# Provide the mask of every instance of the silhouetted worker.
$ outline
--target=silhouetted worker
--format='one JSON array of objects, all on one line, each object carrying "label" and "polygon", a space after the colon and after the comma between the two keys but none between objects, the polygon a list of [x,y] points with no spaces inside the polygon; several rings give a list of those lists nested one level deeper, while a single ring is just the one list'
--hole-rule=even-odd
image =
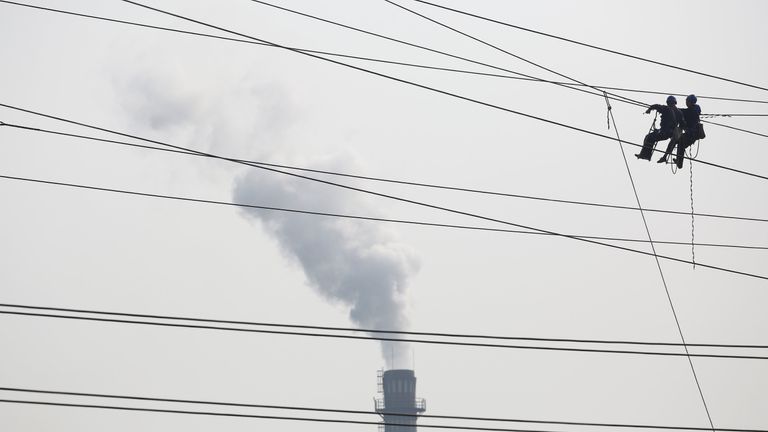
[{"label": "silhouetted worker", "polygon": [[[678,168],[682,168],[684,159],[685,149],[694,144],[700,137],[700,120],[701,108],[697,103],[697,99],[695,95],[691,94],[686,97],[686,108],[681,110],[685,123],[683,134],[677,144],[677,155],[674,160]],[[675,144],[671,141],[668,146],[664,155],[658,162],[666,164],[668,155],[670,155]]]},{"label": "silhouetted worker", "polygon": [[652,109],[658,111],[661,115],[661,120],[659,129],[655,129],[645,137],[640,153],[635,155],[638,159],[644,159],[650,161],[656,142],[672,138],[671,139],[670,145],[674,145],[679,137],[679,125],[684,125],[685,123],[682,112],[676,107],[677,101],[674,96],[668,96],[666,100],[666,106],[658,104],[651,105],[645,112],[649,114]]}]

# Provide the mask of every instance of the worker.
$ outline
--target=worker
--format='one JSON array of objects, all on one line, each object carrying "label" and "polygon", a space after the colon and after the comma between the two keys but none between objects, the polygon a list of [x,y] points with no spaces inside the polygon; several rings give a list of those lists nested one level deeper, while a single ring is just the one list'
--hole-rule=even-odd
[{"label": "worker", "polygon": [[[698,139],[703,138],[701,135],[701,126],[700,119],[701,109],[697,102],[697,97],[693,94],[686,96],[686,108],[681,110],[685,122],[685,126],[681,137],[677,144],[677,156],[673,159],[678,168],[682,168],[686,149],[695,143]],[[664,155],[658,162],[666,164],[668,155],[670,156],[675,143],[670,142]]]},{"label": "worker", "polygon": [[658,104],[651,105],[645,112],[647,115],[651,110],[655,110],[661,114],[661,120],[659,129],[655,129],[645,136],[643,147],[639,153],[635,155],[638,159],[644,159],[650,161],[651,155],[655,148],[656,142],[668,139],[670,139],[670,145],[674,145],[680,137],[680,125],[684,126],[685,122],[682,112],[677,107],[677,101],[675,97],[670,95],[666,100],[666,106]]}]

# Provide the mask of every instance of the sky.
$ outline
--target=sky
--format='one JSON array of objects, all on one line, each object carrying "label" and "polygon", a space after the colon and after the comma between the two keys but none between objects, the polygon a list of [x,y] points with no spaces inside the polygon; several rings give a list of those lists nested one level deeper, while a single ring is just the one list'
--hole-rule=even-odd
[{"label": "sky", "polygon": [[[655,258],[567,238],[344,219],[114,194],[2,178],[0,303],[315,326],[554,338],[681,342]],[[278,48],[177,34],[0,4],[0,103],[221,156],[367,176],[549,198],[637,206],[634,193],[618,142]],[[710,426],[687,358],[397,343],[148,326],[0,314],[0,387],[372,411],[379,368],[414,368],[427,414],[704,427]],[[306,176],[379,193],[375,195],[225,161],[123,146],[0,126],[0,175],[220,201],[381,218],[514,229],[493,219],[559,233],[643,239],[647,235],[639,212],[302,173]],[[442,5],[646,58],[765,87],[768,4],[759,1],[527,2],[438,0]],[[767,113],[765,104],[716,100],[705,96],[768,100],[763,90],[622,57],[438,9],[410,0],[401,4],[529,60],[588,84],[698,95],[704,113]],[[527,114],[640,144],[653,119],[642,107],[612,101],[615,124],[608,130],[605,99],[549,84],[336,58],[354,66]],[[500,71],[351,31],[246,0],[148,1],[144,3],[285,46],[491,73]],[[685,339],[690,343],[768,345],[768,284],[765,280],[662,259],[661,269]],[[675,173],[667,166],[635,160],[636,147],[624,143],[623,148],[642,207],[688,212],[692,201],[696,212],[758,218],[768,215],[766,180],[696,162]],[[373,425],[344,425],[0,403],[4,431],[375,430]],[[281,6],[548,80],[564,79],[379,0],[274,1]],[[715,428],[768,429],[768,364],[763,360],[696,358],[692,360]],[[700,141],[698,159],[766,177],[766,138],[706,124],[707,139]],[[119,1],[41,0],[25,3],[229,37],[235,36]],[[765,222],[696,217],[692,223],[696,242],[768,246]],[[766,250],[696,246],[695,262],[766,276]],[[128,141],[124,138],[0,106],[0,122]],[[653,240],[691,242],[691,216],[645,212]],[[0,391],[0,398],[172,408],[177,406]],[[767,134],[764,117],[719,117],[712,121]],[[656,253],[691,261],[691,245],[656,245]],[[182,406],[186,409],[285,415],[274,411]],[[664,94],[621,93],[647,104],[664,102]],[[570,431],[575,427],[524,424],[520,428]],[[605,242],[650,252],[647,243]],[[765,356],[766,349],[726,352]]]}]

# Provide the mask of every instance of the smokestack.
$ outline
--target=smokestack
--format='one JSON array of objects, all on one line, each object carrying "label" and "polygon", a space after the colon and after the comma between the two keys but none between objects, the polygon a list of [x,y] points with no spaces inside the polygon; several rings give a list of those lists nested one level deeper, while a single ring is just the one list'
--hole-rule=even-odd
[{"label": "smokestack", "polygon": [[392,369],[387,371],[379,370],[378,376],[378,392],[384,396],[375,398],[375,410],[382,416],[384,423],[378,430],[386,432],[416,432],[417,415],[426,411],[426,401],[422,398],[416,398],[416,378],[413,370],[407,369]]}]

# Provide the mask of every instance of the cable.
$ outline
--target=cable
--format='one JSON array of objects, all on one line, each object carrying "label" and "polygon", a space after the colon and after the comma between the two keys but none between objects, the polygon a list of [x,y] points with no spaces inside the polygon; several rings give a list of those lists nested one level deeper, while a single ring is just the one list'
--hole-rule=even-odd
[{"label": "cable", "polygon": [[[540,117],[507,108],[447,91],[381,73],[367,69],[291,48],[241,33],[215,25],[157,8],[142,4],[132,0],[122,0],[123,2],[131,4],[166,15],[243,37],[262,42],[300,54],[380,77],[459,99],[540,121],[548,124],[560,126],[569,129],[615,141],[613,137]],[[731,171],[767,180],[768,176],[748,172],[700,160],[696,160],[701,164],[718,167]],[[625,141],[626,144],[642,148],[642,145]],[[258,0],[250,0],[254,2],[265,3]],[[9,105],[1,104],[0,106],[10,107]],[[662,152],[663,151],[654,149],[654,151]]]},{"label": "cable", "polygon": [[435,7],[486,21],[544,36],[586,47],[654,64],[695,74],[740,85],[757,89],[768,91],[768,88],[739,81],[690,69],[661,62],[597,46],[555,35],[512,24],[449,7],[424,0],[414,0],[414,1]]},{"label": "cable", "polygon": [[[567,87],[582,86],[579,84],[558,82],[530,76],[513,76],[487,73],[409,63],[336,53],[298,48],[292,48],[297,51],[330,56],[420,68],[483,76],[522,80],[553,84]],[[19,6],[51,12],[98,20],[129,25],[190,35],[277,48],[267,43],[226,37],[157,26],[74,12],[26,4],[5,0],[0,0],[1,3]],[[682,93],[650,91],[607,86],[594,86],[594,88],[602,90],[611,90],[655,94],[686,96]],[[699,96],[700,99],[710,99],[754,103],[768,103],[768,101],[730,98],[713,96]],[[712,122],[714,125],[761,136],[765,135],[747,130],[727,126]],[[510,74],[525,75],[515,71],[509,71]],[[586,92],[597,96],[601,94]],[[501,70],[508,71],[507,69],[497,68]],[[622,101],[612,97],[611,99]]]},{"label": "cable", "polygon": [[[536,63],[476,37],[422,14],[399,4],[392,0],[383,0],[388,3],[440,26],[462,35],[482,44],[529,64],[561,77],[577,83],[583,86],[591,88],[599,93],[601,91],[596,88],[546,67]],[[636,105],[645,107],[649,104],[614,94],[603,90],[602,93],[607,97],[610,95],[619,100]],[[563,85],[568,86],[568,84]]]},{"label": "cable", "polygon": [[[368,333],[416,336],[425,336],[449,338],[497,340],[506,340],[540,342],[560,342],[582,344],[630,345],[645,346],[683,347],[681,343],[620,340],[607,340],[585,339],[506,336],[482,334],[469,334],[438,332],[426,332],[380,329],[306,325],[279,323],[197,318],[193,317],[143,314],[97,310],[93,310],[38,306],[15,304],[0,304],[0,307],[22,309],[98,315],[185,321],[219,324],[241,325],[295,329]],[[687,347],[737,349],[768,349],[768,345],[742,344],[686,343]]]},{"label": "cable", "polygon": [[[525,234],[532,234],[560,236],[589,242],[646,255],[651,253],[595,241],[591,236],[577,236],[520,226],[527,229],[535,229],[537,232],[498,229],[459,225],[443,224],[424,222],[351,215],[275,207],[236,203],[158,194],[92,186],[70,183],[3,175],[0,175],[0,179],[4,179],[100,191],[147,197],[211,204],[223,205],[313,215],[384,222],[398,223],[427,226],[450,228]],[[768,277],[705,264],[696,263],[702,267],[764,279],[768,279]],[[713,247],[728,247],[746,249],[766,249],[762,246],[730,245],[710,244],[701,244]],[[615,238],[611,237],[598,237],[602,240],[637,242],[647,242],[643,240]],[[667,256],[659,255],[660,258],[688,264],[693,264],[689,261]],[[691,245],[687,242],[665,242],[669,244]],[[519,225],[507,222],[506,224]]]},{"label": "cable", "polygon": [[[29,182],[83,189],[154,198],[246,208],[319,216],[403,224],[434,227],[515,234],[544,235],[552,235],[547,233],[465,225],[437,223],[411,220],[397,219],[314,211],[239,203],[178,196],[99,187],[80,184],[50,181],[29,178],[0,175],[0,179]],[[768,250],[768,246],[710,243],[697,243],[696,246],[718,248],[728,248],[752,250]],[[635,243],[647,243],[647,240],[604,236],[594,236],[567,234],[574,237],[597,240],[602,240]],[[674,241],[657,241],[657,243],[672,245],[681,245],[690,246],[692,242]]]},{"label": "cable", "polygon": [[[380,413],[373,411],[322,408],[298,406],[293,406],[258,404],[194,400],[170,398],[163,398],[93,393],[45,390],[9,387],[0,387],[0,391],[45,394],[67,396],[145,401],[222,406],[244,408],[251,408],[334,413],[343,414],[380,415]],[[574,426],[586,426],[609,427],[660,429],[675,430],[684,430],[705,431],[711,429],[696,427],[653,425],[586,422],[556,421],[523,419],[481,417],[425,414],[413,414],[387,411],[387,414],[408,417],[454,420],[463,420],[487,422],[525,423],[546,424],[552,424]],[[768,430],[752,429],[719,428],[718,431],[729,432],[768,432]]]},{"label": "cable", "polygon": [[[200,37],[271,47],[273,46],[265,43],[248,40],[183,30],[99,16],[27,4],[6,0],[0,0],[1,3],[56,13],[109,22]],[[305,51],[310,53],[382,63],[418,68],[474,75],[562,85],[573,86],[581,86],[578,84],[553,81],[540,78],[531,78],[520,76],[506,75],[458,69],[367,57],[294,47],[297,51]],[[661,95],[672,95],[684,97],[687,93],[636,89],[599,85],[593,87],[602,90],[610,90]],[[759,100],[716,96],[696,95],[700,100],[705,99],[762,104],[768,104],[768,100]],[[510,72],[517,75],[519,72]]]},{"label": "cable", "polygon": [[[514,71],[489,65],[487,66],[522,76],[513,76],[487,73],[409,63],[336,53],[299,48],[293,48],[293,50],[309,53],[382,63],[467,74],[512,79],[523,80],[554,84],[570,88],[582,85],[577,83],[568,83],[546,80],[541,78],[530,76]],[[268,43],[220,36],[163,27],[74,12],[25,4],[6,0],[0,0],[1,3],[92,19],[141,27],[172,32],[176,33],[250,44],[278,48]],[[594,88],[602,90],[611,90],[655,94],[671,94],[679,96],[686,96],[682,93],[661,92],[605,86],[594,86]],[[700,99],[709,99],[755,103],[768,103],[768,101],[730,98],[713,96],[699,96]],[[730,128],[738,131],[760,135],[759,133],[737,128]],[[597,93],[585,92],[597,96],[602,96]],[[727,127],[729,126],[712,123],[718,126]],[[611,97],[611,99],[622,101],[621,99]],[[387,36],[375,35],[385,38]],[[445,55],[452,56],[446,52]]]},{"label": "cable", "polygon": [[[126,137],[181,150],[190,151],[210,157],[257,168],[267,171],[278,173],[327,185],[412,204],[427,208],[438,210],[488,221],[569,238],[585,242],[644,255],[652,255],[647,252],[587,239],[579,238],[538,228],[468,212],[373,191],[284,171],[261,165],[251,164],[244,162],[190,149],[159,141],[145,138],[58,117],[0,103],[1,106],[40,116]],[[768,280],[768,277],[699,263],[701,267],[709,268],[756,278]],[[6,176],[3,178],[31,181],[49,184],[59,184],[61,183],[38,180],[25,179],[17,177]],[[682,259],[659,255],[660,258],[690,264],[690,262]],[[104,188],[98,188],[99,190],[112,191],[116,190]],[[145,194],[150,197],[153,194]]]},{"label": "cable", "polygon": [[[404,185],[488,195],[517,198],[549,202],[606,208],[639,211],[637,207],[572,200],[567,200],[544,197],[451,186],[360,175],[281,164],[235,158],[231,158],[236,161],[298,171],[317,173],[350,178]],[[126,146],[198,157],[211,157],[209,156],[187,151],[156,147],[102,138],[15,124],[0,122],[1,125],[28,131],[37,132]],[[695,216],[733,220],[737,220],[757,222],[768,222],[768,219],[739,216],[704,213],[694,213]],[[644,208],[642,211],[669,214],[690,216],[692,212]]]},{"label": "cable", "polygon": [[700,120],[701,122],[718,126],[747,133],[754,135],[763,137],[768,138],[768,134],[765,134],[748,130],[731,126],[723,124],[705,120]]},{"label": "cable", "polygon": [[[458,210],[399,197],[318,179],[254,164],[248,164],[235,160],[214,156],[220,159],[255,167],[265,170],[342,188],[434,209],[532,230],[554,234],[553,232]],[[394,77],[334,60],[294,50],[290,48],[268,42],[268,43],[308,56],[368,73],[454,97],[535,119],[551,124],[559,125],[574,130],[579,130],[592,135],[599,136],[615,141],[612,137],[550,120],[541,118],[491,104]],[[169,144],[143,138],[81,123],[0,103],[0,106],[49,118],[120,135],[178,149],[191,150]],[[148,6],[129,0],[122,1],[154,11],[238,35],[266,42],[262,40],[190,18]],[[647,252],[599,242],[593,240],[576,238],[557,233],[556,235],[613,248],[649,255]],[[736,274],[741,274],[768,280],[768,277],[732,270],[723,270]],[[742,172],[746,174],[768,180],[768,177],[750,173]],[[686,261],[670,257],[663,258],[676,261]],[[701,164],[717,165],[711,163],[699,160]],[[701,267],[715,268],[701,263]],[[194,151],[200,154],[205,154],[204,152]],[[731,168],[729,170],[740,171]],[[629,143],[636,146],[640,145]]]},{"label": "cable", "polygon": [[[374,421],[348,420],[342,419],[314,418],[282,416],[273,416],[249,414],[214,412],[145,408],[118,406],[65,403],[6,399],[0,399],[0,403],[12,403],[52,406],[86,408],[116,410],[126,411],[179,414],[211,416],[278,420],[329,423],[351,424],[362,425],[382,425],[398,426],[398,423],[389,423]],[[433,425],[419,424],[418,428],[429,428],[463,430],[492,431],[509,432],[548,432],[546,431],[535,431],[515,429],[468,427],[441,425]]]},{"label": "cable", "polygon": [[[514,71],[508,69],[454,54],[405,41],[348,25],[295,10],[273,4],[260,0],[250,0],[252,2],[315,20],[361,33],[405,45],[411,47],[420,49],[479,65],[525,77],[539,81],[545,81],[530,75]],[[569,88],[569,89],[595,95],[596,94],[587,90],[573,87],[566,83],[559,83],[552,81],[550,83]],[[624,98],[620,95],[619,98]]]},{"label": "cable", "polygon": [[316,333],[280,330],[226,327],[195,324],[189,324],[94,317],[0,310],[0,315],[5,315],[87,321],[107,323],[125,324],[180,328],[266,334],[339,339],[385,341],[390,342],[486,348],[564,352],[578,352],[583,353],[637,355],[651,356],[674,357],[688,356],[717,359],[742,360],[768,360],[768,356],[725,354],[704,354],[700,353],[692,354],[656,351],[642,351],[607,349],[517,345],[475,342],[449,341],[429,339],[421,339],[390,337],[371,335],[366,336],[322,333]]}]

